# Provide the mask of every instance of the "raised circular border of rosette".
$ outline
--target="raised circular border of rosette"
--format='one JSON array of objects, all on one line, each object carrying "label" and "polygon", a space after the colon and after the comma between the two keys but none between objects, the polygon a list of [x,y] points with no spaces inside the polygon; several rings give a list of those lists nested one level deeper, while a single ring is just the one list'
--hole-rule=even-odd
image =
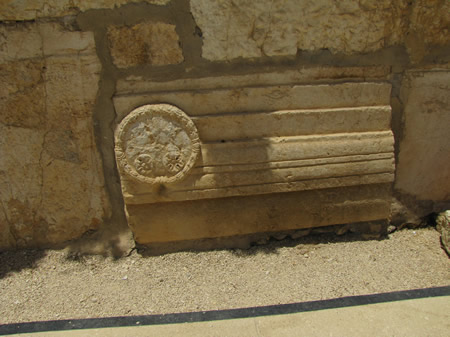
[{"label": "raised circular border of rosette", "polygon": [[178,107],[168,104],[147,104],[139,107],[130,112],[120,123],[116,129],[115,136],[115,153],[118,165],[126,174],[139,181],[149,184],[165,184],[177,182],[183,179],[193,167],[198,157],[200,150],[200,142],[197,129],[192,120]]}]

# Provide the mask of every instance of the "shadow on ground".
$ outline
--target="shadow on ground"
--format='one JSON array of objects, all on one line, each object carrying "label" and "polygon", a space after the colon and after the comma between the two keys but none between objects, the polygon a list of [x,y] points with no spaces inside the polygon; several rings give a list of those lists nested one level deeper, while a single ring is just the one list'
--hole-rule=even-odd
[{"label": "shadow on ground", "polygon": [[46,250],[36,250],[28,250],[8,251],[0,252],[0,279],[5,278],[9,273],[19,272],[25,269],[33,269],[37,267],[38,261],[46,256]]}]

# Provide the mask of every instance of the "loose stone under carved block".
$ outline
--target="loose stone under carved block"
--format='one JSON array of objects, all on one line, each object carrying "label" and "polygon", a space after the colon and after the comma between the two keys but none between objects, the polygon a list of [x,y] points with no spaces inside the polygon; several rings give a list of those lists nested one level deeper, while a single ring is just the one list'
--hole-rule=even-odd
[{"label": "loose stone under carved block", "polygon": [[117,94],[114,98],[115,109],[121,121],[116,131],[116,153],[128,221],[138,243],[160,248],[183,242],[184,247],[199,248],[197,239],[216,239],[347,223],[355,223],[385,220],[389,214],[391,184],[394,178],[394,139],[390,129],[391,109],[389,105],[390,84],[377,82],[348,83],[329,85],[286,85],[233,88],[209,88],[166,91],[153,93],[135,88],[135,94]]}]

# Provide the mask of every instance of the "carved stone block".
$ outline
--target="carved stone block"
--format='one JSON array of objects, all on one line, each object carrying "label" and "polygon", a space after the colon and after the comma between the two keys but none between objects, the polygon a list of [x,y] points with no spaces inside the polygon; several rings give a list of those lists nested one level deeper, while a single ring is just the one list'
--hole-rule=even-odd
[{"label": "carved stone block", "polygon": [[327,85],[288,85],[192,90],[177,90],[151,93],[119,94],[114,98],[118,119],[115,150],[129,224],[138,243],[164,246],[179,242],[192,242],[191,247],[197,247],[199,239],[220,239],[257,233],[282,231],[329,225],[384,220],[389,214],[391,184],[394,178],[394,160],[393,137],[390,127],[391,110],[389,104],[390,85],[383,83],[362,82]]}]

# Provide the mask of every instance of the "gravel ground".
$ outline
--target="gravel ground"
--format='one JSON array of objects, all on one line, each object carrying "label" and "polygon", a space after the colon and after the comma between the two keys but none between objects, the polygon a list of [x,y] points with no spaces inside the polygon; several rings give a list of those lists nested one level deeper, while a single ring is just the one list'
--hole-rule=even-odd
[{"label": "gravel ground", "polygon": [[278,304],[428,287],[450,285],[450,260],[440,246],[439,235],[434,228],[396,231],[384,240],[361,241],[350,233],[342,236],[321,235],[270,243],[247,250],[221,250],[195,253],[189,252],[176,253],[153,257],[145,257],[134,251],[130,256],[118,259],[99,256],[70,257],[67,250],[0,252],[0,324],[44,320],[86,318],[129,315],[153,314],[234,308]]}]

